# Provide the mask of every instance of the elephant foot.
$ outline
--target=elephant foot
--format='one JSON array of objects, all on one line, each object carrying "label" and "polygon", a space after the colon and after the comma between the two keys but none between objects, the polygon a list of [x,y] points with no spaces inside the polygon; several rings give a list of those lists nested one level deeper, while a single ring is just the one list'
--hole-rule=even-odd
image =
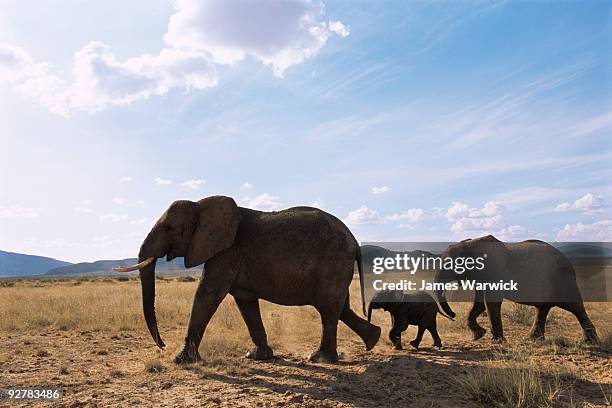
[{"label": "elephant foot", "polygon": [[474,341],[478,340],[483,337],[486,333],[486,329],[485,329],[481,327],[477,327],[479,328],[472,329],[472,338]]},{"label": "elephant foot", "polygon": [[417,340],[413,340],[408,343],[415,349],[418,350],[419,348],[419,342],[415,341]]},{"label": "elephant foot", "polygon": [[271,348],[267,346],[263,347],[257,347],[253,350],[246,353],[246,358],[254,360],[267,360],[273,358],[273,352]]},{"label": "elephant foot", "polygon": [[309,361],[319,363],[336,363],[338,360],[338,356],[336,351],[332,352],[326,352],[320,349],[315,352],[309,355],[308,358]]},{"label": "elephant foot", "polygon": [[188,364],[194,363],[202,360],[201,356],[197,350],[191,349],[191,352],[188,348],[184,348],[174,359],[174,363],[179,365]]},{"label": "elephant foot", "polygon": [[545,340],[545,336],[543,331],[538,329],[534,330],[532,330],[529,334],[528,338],[532,341],[541,341]]},{"label": "elephant foot", "polygon": [[505,343],[508,341],[502,336],[493,336],[492,338],[492,342],[498,344]]},{"label": "elephant foot", "polygon": [[392,349],[395,350],[403,350],[403,348],[401,344],[396,344],[394,345],[393,345]]},{"label": "elephant foot", "polygon": [[443,347],[442,343],[440,342],[436,343],[434,343],[434,347],[440,349],[444,348]]},{"label": "elephant foot", "polygon": [[368,334],[368,335],[364,340],[366,348],[367,351],[371,350],[378,342],[380,338],[381,334],[381,328],[377,326],[373,325],[372,324]]},{"label": "elephant foot", "polygon": [[588,344],[597,344],[599,343],[599,339],[597,334],[595,330],[593,329],[594,330],[589,330],[584,332],[583,337],[583,341]]}]

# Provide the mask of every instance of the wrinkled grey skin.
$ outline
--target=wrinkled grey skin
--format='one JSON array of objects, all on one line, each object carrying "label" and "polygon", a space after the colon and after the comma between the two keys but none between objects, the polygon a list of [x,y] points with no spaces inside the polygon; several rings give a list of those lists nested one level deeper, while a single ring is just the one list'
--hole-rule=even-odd
[{"label": "wrinkled grey skin", "polygon": [[[260,315],[259,298],[282,305],[313,305],[321,315],[323,331],[320,347],[309,358],[314,361],[337,362],[336,337],[338,320],[342,321],[361,337],[368,350],[374,347],[380,336],[380,329],[359,317],[349,308],[348,288],[353,276],[354,262],[358,262],[361,277],[361,253],[357,242],[346,226],[335,217],[318,209],[307,207],[298,207],[276,212],[262,212],[240,207],[230,197],[212,196],[199,201],[175,201],[152,228],[140,247],[139,262],[151,257],[172,259],[183,256],[187,269],[205,263],[203,274],[196,292],[183,350],[175,358],[175,363],[188,363],[201,359],[198,349],[207,325],[218,306],[228,293],[233,296],[246,324],[255,347],[246,357],[256,359],[268,359],[273,356]],[[155,290],[155,262],[140,270],[144,315],[150,333],[160,349],[165,346],[158,332],[154,306]]]},{"label": "wrinkled grey skin", "polygon": [[441,340],[437,332],[437,314],[439,313],[450,319],[450,318],[440,311],[436,302],[431,295],[425,292],[418,292],[411,294],[405,294],[401,291],[377,292],[368,306],[368,321],[371,321],[372,309],[382,309],[390,313],[392,322],[392,327],[389,333],[389,338],[395,350],[402,350],[401,333],[407,329],[409,325],[414,325],[418,326],[418,330],[416,338],[409,342],[411,346],[418,350],[423,335],[425,330],[429,331],[434,341],[434,346],[441,348],[442,344]]},{"label": "wrinkled grey skin", "polygon": [[[444,256],[456,257],[477,256],[487,253],[486,266],[485,271],[458,275],[452,271],[437,271],[435,282],[448,282],[460,279],[478,279],[483,282],[486,276],[493,276],[497,279],[512,280],[518,283],[518,294],[514,291],[503,292],[497,291],[477,291],[467,320],[468,326],[472,332],[474,341],[479,339],[487,332],[475,321],[486,309],[490,322],[493,339],[497,341],[505,341],[501,318],[501,302],[505,299],[536,307],[537,314],[529,335],[530,339],[544,339],[546,318],[551,308],[556,306],[573,313],[582,327],[584,341],[590,343],[599,342],[596,330],[585,310],[580,292],[576,282],[575,272],[571,263],[560,251],[543,241],[531,240],[515,243],[503,243],[491,235],[475,239],[468,239],[449,246]],[[438,291],[437,296],[444,311],[450,314],[452,311],[448,305],[443,291]],[[524,300],[538,299],[547,300],[540,302]]]}]

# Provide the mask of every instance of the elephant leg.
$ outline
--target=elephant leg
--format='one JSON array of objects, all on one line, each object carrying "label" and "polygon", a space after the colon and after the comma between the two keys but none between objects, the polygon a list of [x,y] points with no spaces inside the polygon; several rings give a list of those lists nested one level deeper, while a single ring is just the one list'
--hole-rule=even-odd
[{"label": "elephant leg", "polygon": [[245,300],[235,299],[236,302],[242,316],[246,324],[251,338],[255,346],[254,351],[249,351],[246,355],[247,358],[258,360],[265,360],[273,357],[273,350],[268,345],[266,332],[261,317],[258,299],[250,300]]},{"label": "elephant leg", "polygon": [[503,327],[501,317],[501,301],[490,301],[486,300],[486,307],[491,326],[491,330],[494,341],[505,341],[503,333]]},{"label": "elephant leg", "polygon": [[586,311],[582,302],[561,303],[557,306],[574,314],[582,328],[583,332],[583,340],[587,343],[594,344],[598,343],[598,336],[595,327],[589,317]]},{"label": "elephant leg", "polygon": [[174,362],[178,364],[190,363],[201,360],[198,350],[207,325],[220,304],[227,294],[232,283],[226,279],[218,279],[210,276],[212,267],[205,270],[205,271],[196,291],[186,337],[185,337],[183,350],[175,357]]},{"label": "elephant leg", "polygon": [[434,320],[432,325],[427,329],[430,333],[434,342],[434,347],[443,348],[442,344],[441,339],[437,331],[437,325],[435,320]]},{"label": "elephant leg", "polygon": [[308,356],[308,360],[315,362],[321,362],[334,363],[338,361],[337,346],[337,335],[338,315],[334,316],[334,313],[320,311],[322,323],[322,336],[320,345],[317,351]]},{"label": "elephant leg", "polygon": [[418,328],[418,330],[416,338],[411,341],[410,340],[410,345],[414,348],[418,350],[419,346],[423,336],[425,329],[425,327],[421,325],[419,325]]},{"label": "elephant leg", "polygon": [[376,326],[361,318],[350,309],[349,297],[347,296],[344,307],[340,316],[340,320],[343,322],[361,338],[364,342],[367,350],[371,350],[377,343],[380,337],[381,333],[380,327]]},{"label": "elephant leg", "polygon": [[482,292],[476,292],[472,308],[469,313],[467,321],[468,328],[472,331],[473,340],[477,340],[483,337],[486,332],[484,328],[477,323],[477,319],[485,310],[484,296]]},{"label": "elephant leg", "polygon": [[402,350],[401,339],[401,335],[402,331],[400,327],[398,327],[397,321],[393,315],[391,316],[392,320],[392,327],[390,331],[389,332],[388,337],[392,344],[394,350]]},{"label": "elephant leg", "polygon": [[543,340],[545,336],[545,327],[547,316],[552,306],[548,304],[537,305],[537,315],[532,326],[531,330],[529,334],[529,338],[533,340],[537,340],[538,339]]}]

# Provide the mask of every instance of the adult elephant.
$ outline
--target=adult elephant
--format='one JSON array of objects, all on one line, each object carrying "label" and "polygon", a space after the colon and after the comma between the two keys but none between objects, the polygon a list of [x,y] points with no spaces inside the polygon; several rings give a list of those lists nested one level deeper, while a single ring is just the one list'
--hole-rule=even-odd
[{"label": "adult elephant", "polygon": [[149,331],[159,348],[165,347],[158,331],[154,306],[155,292],[155,259],[166,256],[167,260],[183,256],[185,267],[190,268],[205,263],[203,274],[196,292],[183,350],[174,358],[176,363],[194,362],[201,359],[198,349],[207,325],[218,306],[228,293],[233,295],[256,348],[246,356],[255,359],[268,359],[273,356],[261,318],[258,300],[262,299],[282,305],[313,305],[320,314],[323,328],[322,339],[318,350],[309,356],[310,361],[337,362],[337,324],[340,319],[360,336],[368,350],[374,347],[380,336],[380,328],[357,316],[350,308],[348,288],[353,276],[354,262],[358,263],[363,304],[363,278],[359,245],[347,227],[335,217],[316,208],[298,207],[276,212],[263,212],[237,206],[232,197],[212,196],[196,202],[182,200],[173,202],[152,228],[141,246],[137,266],[116,269],[121,272],[140,269],[144,315]]},{"label": "adult elephant", "polygon": [[[477,323],[478,316],[486,310],[490,321],[493,340],[504,340],[501,316],[501,302],[506,299],[522,304],[531,305],[538,309],[529,337],[533,339],[544,339],[547,316],[551,308],[556,306],[573,313],[582,327],[584,341],[594,343],[598,341],[596,330],[584,308],[582,297],[576,282],[576,275],[572,264],[563,254],[550,244],[537,240],[531,240],[515,243],[503,243],[491,235],[476,239],[468,239],[449,246],[443,257],[460,258],[486,256],[483,269],[457,274],[452,270],[439,269],[434,280],[438,283],[446,283],[458,280],[473,280],[492,283],[500,280],[516,282],[518,290],[514,291],[490,290],[475,291],[474,301],[467,320],[468,326],[472,332],[474,340],[481,338],[487,331]],[[441,307],[448,314],[454,317],[454,313],[448,304],[443,290],[437,290],[437,294]]]}]

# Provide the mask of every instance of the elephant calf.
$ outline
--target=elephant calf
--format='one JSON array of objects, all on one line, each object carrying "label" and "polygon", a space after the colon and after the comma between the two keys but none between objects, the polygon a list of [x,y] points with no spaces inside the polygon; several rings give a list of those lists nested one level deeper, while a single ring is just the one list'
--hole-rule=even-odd
[{"label": "elephant calf", "polygon": [[425,330],[429,331],[434,341],[434,347],[442,347],[442,343],[437,331],[437,323],[436,319],[438,313],[452,320],[454,320],[439,310],[438,305],[432,296],[423,291],[412,294],[405,294],[400,291],[388,291],[384,292],[378,292],[371,301],[368,308],[368,321],[371,321],[372,309],[382,309],[391,313],[392,324],[392,328],[389,333],[389,338],[392,343],[395,350],[401,350],[401,333],[406,330],[410,324],[418,326],[418,332],[416,338],[410,342],[411,347],[418,349]]}]

